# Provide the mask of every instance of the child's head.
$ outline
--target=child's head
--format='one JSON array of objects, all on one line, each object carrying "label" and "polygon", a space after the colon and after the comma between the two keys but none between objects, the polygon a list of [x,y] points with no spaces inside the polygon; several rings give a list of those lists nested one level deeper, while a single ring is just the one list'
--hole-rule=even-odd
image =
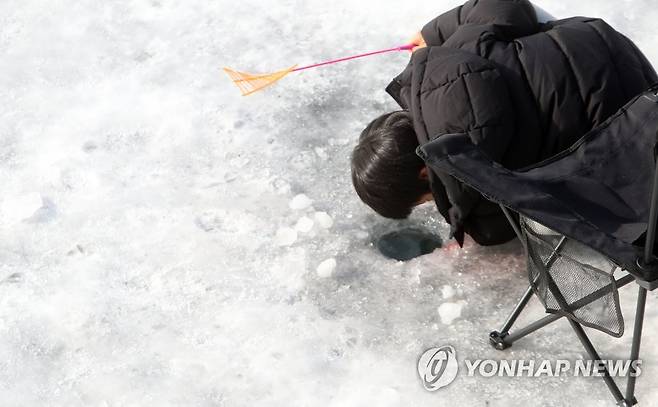
[{"label": "child's head", "polygon": [[406,111],[397,111],[382,115],[371,122],[361,133],[358,144],[353,150],[351,166],[353,186],[361,200],[381,215],[388,218],[401,219],[408,217],[414,207],[424,201],[430,191],[424,163],[415,153],[418,143],[413,127],[411,115]]}]

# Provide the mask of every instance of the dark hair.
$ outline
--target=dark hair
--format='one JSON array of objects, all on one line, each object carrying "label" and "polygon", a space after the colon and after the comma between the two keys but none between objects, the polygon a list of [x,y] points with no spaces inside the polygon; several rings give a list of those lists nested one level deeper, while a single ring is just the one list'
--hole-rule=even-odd
[{"label": "dark hair", "polygon": [[406,111],[395,111],[381,116],[372,121],[361,133],[359,141],[352,154],[351,165],[352,181],[355,189],[361,200],[381,215],[388,218],[401,219],[408,217],[414,207],[425,193],[429,192],[429,185],[427,180],[420,178],[420,172],[425,164],[415,153],[418,143],[413,127],[411,115]]}]

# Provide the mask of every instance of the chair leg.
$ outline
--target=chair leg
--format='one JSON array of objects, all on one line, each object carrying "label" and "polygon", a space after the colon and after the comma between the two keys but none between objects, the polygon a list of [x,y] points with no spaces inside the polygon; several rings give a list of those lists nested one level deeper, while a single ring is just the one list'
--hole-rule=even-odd
[{"label": "chair leg", "polygon": [[[510,333],[509,331],[523,309],[527,304],[529,298],[527,290],[503,326],[500,331],[494,331],[490,333],[489,338],[491,344],[498,350],[503,350],[509,348],[516,341],[564,317],[564,314],[550,314],[522,328]],[[571,309],[576,310],[600,298],[606,294],[608,287],[606,286],[594,292],[571,305]],[[619,289],[635,281],[634,276],[628,275],[616,280],[616,284]],[[532,289],[528,290],[532,293]]]},{"label": "chair leg", "polygon": [[[596,361],[601,360],[601,358],[589,338],[580,324],[568,318],[567,318],[573,329],[592,360]],[[618,405],[623,406],[626,401],[619,388],[610,374],[606,366],[602,366],[603,379],[616,401]]]},{"label": "chair leg", "polygon": [[507,342],[505,338],[509,335],[509,331],[520,315],[523,310],[527,305],[533,294],[532,286],[529,286],[513,310],[508,317],[500,330],[501,331],[492,331],[489,335],[490,342],[497,350],[503,350],[511,346],[511,342]]},{"label": "chair leg", "polygon": [[505,349],[511,346],[515,342],[520,339],[550,324],[562,318],[564,315],[556,314],[550,314],[536,321],[505,336],[504,339],[505,347],[499,350]]},{"label": "chair leg", "polygon": [[[647,293],[647,289],[640,286],[638,294],[637,305],[634,326],[633,339],[630,358],[631,362],[637,361],[639,357],[640,346],[642,334],[645,309]],[[631,406],[637,403],[635,397],[636,371],[635,367],[632,364],[631,367],[627,383],[625,402],[626,402],[626,406]]]},{"label": "chair leg", "polygon": [[[533,293],[532,286],[537,280],[538,276],[528,288],[521,299],[507,319],[500,331],[492,331],[489,335],[490,342],[495,349],[502,350],[509,348],[514,341],[539,329],[560,318],[556,318],[546,317],[526,327],[521,330],[521,335],[517,334],[512,338],[509,334],[509,330],[529,301]],[[500,204],[500,207],[517,236],[520,240],[527,254],[528,251],[527,243],[521,230],[512,216],[510,212],[504,205]],[[558,257],[558,253],[562,248],[566,240],[566,236],[562,238],[551,254],[545,266],[549,267]]]},{"label": "chair leg", "polygon": [[[582,327],[579,323],[568,317],[567,319],[573,330],[574,330],[583,346],[592,360],[597,361],[601,360],[600,356]],[[619,406],[626,406],[628,402],[627,402],[618,386],[610,374],[606,366],[605,365],[601,367],[602,378]],[[566,300],[550,275],[548,275],[548,287],[554,296],[560,307],[564,312],[568,312],[573,309]]]}]

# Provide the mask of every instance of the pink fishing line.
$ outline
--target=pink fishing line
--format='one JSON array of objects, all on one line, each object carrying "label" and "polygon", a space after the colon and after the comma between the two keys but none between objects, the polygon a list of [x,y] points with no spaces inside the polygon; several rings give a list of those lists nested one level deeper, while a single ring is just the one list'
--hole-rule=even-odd
[{"label": "pink fishing line", "polygon": [[410,50],[417,45],[415,44],[410,44],[406,45],[400,46],[393,48],[387,49],[356,55],[333,60],[323,62],[301,67],[293,69],[292,72],[299,71],[316,67],[326,65],[333,64],[344,61],[360,58],[373,55],[378,54],[396,51],[401,51]]}]

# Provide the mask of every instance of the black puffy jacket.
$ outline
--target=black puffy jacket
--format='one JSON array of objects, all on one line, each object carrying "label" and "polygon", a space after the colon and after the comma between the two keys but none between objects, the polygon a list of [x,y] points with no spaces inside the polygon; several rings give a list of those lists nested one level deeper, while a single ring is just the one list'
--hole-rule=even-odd
[{"label": "black puffy jacket", "polygon": [[[533,6],[526,0],[472,0],[430,21],[421,31],[428,47],[415,51],[407,67],[386,89],[401,107],[412,112],[416,132],[420,145],[445,134],[465,133],[494,160],[511,169],[517,169],[540,161],[565,149],[591,129],[604,121],[634,96],[658,81],[655,71],[645,57],[632,42],[600,19],[579,17],[539,24]],[[439,211],[451,225],[452,233],[461,244],[465,232],[481,245],[499,244],[512,239],[514,235],[501,210],[478,193],[446,174],[432,173],[430,179],[433,194]]]}]

